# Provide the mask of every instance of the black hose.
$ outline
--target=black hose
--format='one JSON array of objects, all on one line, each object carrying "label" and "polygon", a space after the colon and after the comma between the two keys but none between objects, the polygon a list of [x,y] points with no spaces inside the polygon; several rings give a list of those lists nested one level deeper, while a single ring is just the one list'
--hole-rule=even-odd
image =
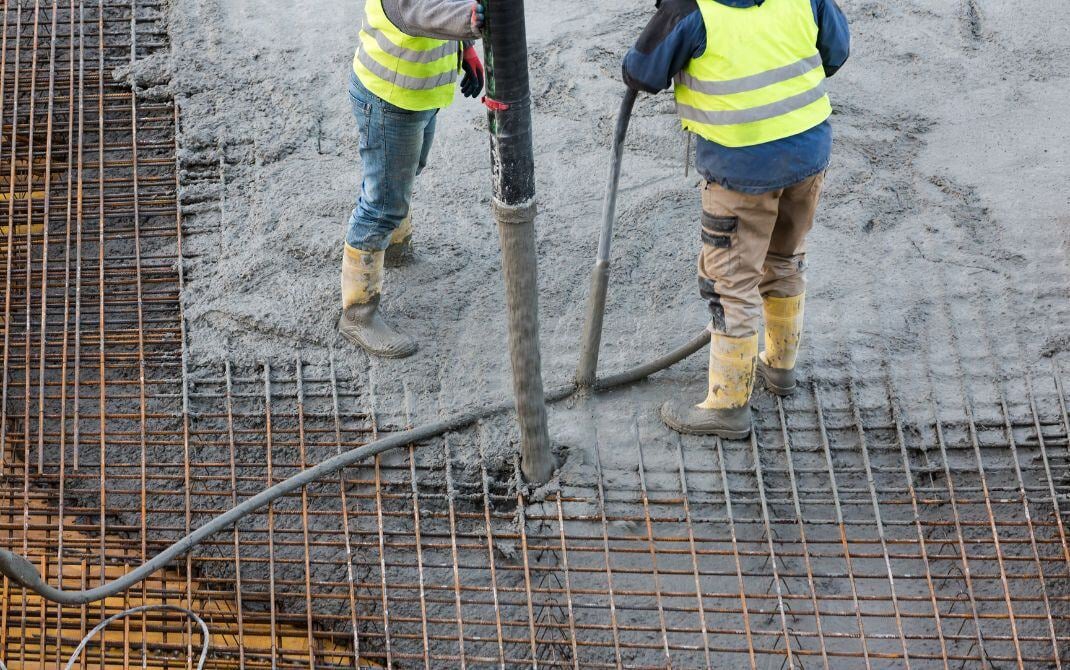
[{"label": "black hose", "polygon": [[523,0],[493,0],[486,3],[486,16],[483,37],[486,64],[490,135],[492,144],[492,168],[495,200],[502,205],[512,208],[526,206],[535,200],[534,159],[531,106],[524,4]]},{"label": "black hose", "polygon": [[551,478],[556,467],[549,437],[539,343],[538,288],[535,222],[536,217],[533,143],[527,48],[523,0],[495,0],[487,5],[484,41],[487,62],[489,110],[495,214],[500,238],[516,410],[521,436],[521,468],[528,481],[541,484]]}]

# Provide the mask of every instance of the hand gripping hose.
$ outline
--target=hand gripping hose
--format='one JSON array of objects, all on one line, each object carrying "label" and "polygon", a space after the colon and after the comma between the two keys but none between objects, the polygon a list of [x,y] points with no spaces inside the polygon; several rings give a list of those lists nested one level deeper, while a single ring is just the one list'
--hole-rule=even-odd
[{"label": "hand gripping hose", "polygon": [[[219,516],[179,540],[144,564],[112,582],[85,591],[68,591],[55,588],[45,582],[35,567],[23,557],[0,548],[0,572],[16,586],[25,588],[52,602],[65,605],[82,605],[99,601],[122,593],[187,553],[210,536],[231,527],[241,519],[279,499],[346,468],[388,451],[419,443],[514,409],[514,401],[509,400],[459,413],[440,421],[388,436],[331,458],[259,493]],[[579,390],[603,391],[636,383],[689,357],[709,344],[709,334],[705,331],[683,346],[655,360],[615,375],[599,378],[595,376],[608,278],[610,240],[615,216],[615,206],[624,141],[636,94],[630,90],[625,96],[614,140],[611,172],[599,247],[588,310],[588,320],[584,332],[584,352],[577,380],[546,391],[546,402],[552,404],[572,396]]]}]

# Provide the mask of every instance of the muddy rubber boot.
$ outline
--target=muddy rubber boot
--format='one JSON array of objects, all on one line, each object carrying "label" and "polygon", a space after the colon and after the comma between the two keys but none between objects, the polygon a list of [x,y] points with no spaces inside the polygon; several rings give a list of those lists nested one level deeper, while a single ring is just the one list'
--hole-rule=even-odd
[{"label": "muddy rubber boot", "polygon": [[706,401],[696,406],[681,399],[667,402],[660,408],[660,416],[668,427],[680,433],[696,435],[713,435],[728,439],[743,439],[751,433],[750,395],[754,384],[758,342],[757,335],[744,338],[733,338],[714,333],[711,340],[709,379],[709,391]]},{"label": "muddy rubber boot", "polygon": [[763,381],[764,385],[769,392],[777,396],[786,397],[793,395],[797,387],[797,381],[794,369],[785,369],[773,368],[764,362],[764,352],[759,357],[757,365],[757,374]]},{"label": "muddy rubber boot", "polygon": [[384,321],[379,308],[380,297],[376,296],[370,303],[352,305],[345,309],[339,323],[339,330],[343,337],[362,348],[370,354],[384,358],[404,358],[413,355],[418,349],[416,341],[411,337],[395,330]]},{"label": "muddy rubber boot", "polygon": [[390,244],[385,253],[384,260],[385,267],[392,268],[404,266],[414,262],[415,254],[412,236],[412,230],[411,215],[405,218],[400,226],[391,236]]},{"label": "muddy rubber boot", "polygon": [[767,389],[775,395],[786,396],[793,394],[797,387],[797,380],[795,370],[801,343],[804,315],[805,293],[797,296],[784,298],[764,297],[765,334],[765,350],[760,354],[757,365],[757,373],[762,378]]},{"label": "muddy rubber boot", "polygon": [[341,280],[343,303],[343,312],[339,324],[340,335],[361,347],[370,354],[385,358],[402,358],[410,356],[417,351],[416,341],[411,337],[397,331],[383,320],[380,307],[385,252],[367,252],[352,247],[347,244],[345,248]]}]

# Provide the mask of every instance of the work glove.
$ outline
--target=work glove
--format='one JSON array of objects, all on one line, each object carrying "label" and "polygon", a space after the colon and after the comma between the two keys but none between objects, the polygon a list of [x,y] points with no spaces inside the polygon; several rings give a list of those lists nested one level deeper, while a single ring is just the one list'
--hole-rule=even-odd
[{"label": "work glove", "polygon": [[471,24],[475,32],[481,32],[484,26],[485,18],[485,10],[481,1],[477,1],[473,3],[471,15]]},{"label": "work glove", "polygon": [[470,98],[477,98],[483,89],[485,81],[485,73],[483,64],[474,45],[469,43],[465,45],[462,56],[462,67],[465,73],[461,83],[461,90],[464,96]]}]

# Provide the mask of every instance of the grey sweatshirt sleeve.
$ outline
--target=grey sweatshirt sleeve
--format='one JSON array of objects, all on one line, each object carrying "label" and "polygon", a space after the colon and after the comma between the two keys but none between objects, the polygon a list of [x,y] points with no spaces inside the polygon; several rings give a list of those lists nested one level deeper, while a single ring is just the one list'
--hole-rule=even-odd
[{"label": "grey sweatshirt sleeve", "polygon": [[473,40],[481,38],[479,32],[474,29],[471,23],[471,18],[474,0],[382,0],[383,8],[387,16],[396,27],[409,35],[448,40]]}]

